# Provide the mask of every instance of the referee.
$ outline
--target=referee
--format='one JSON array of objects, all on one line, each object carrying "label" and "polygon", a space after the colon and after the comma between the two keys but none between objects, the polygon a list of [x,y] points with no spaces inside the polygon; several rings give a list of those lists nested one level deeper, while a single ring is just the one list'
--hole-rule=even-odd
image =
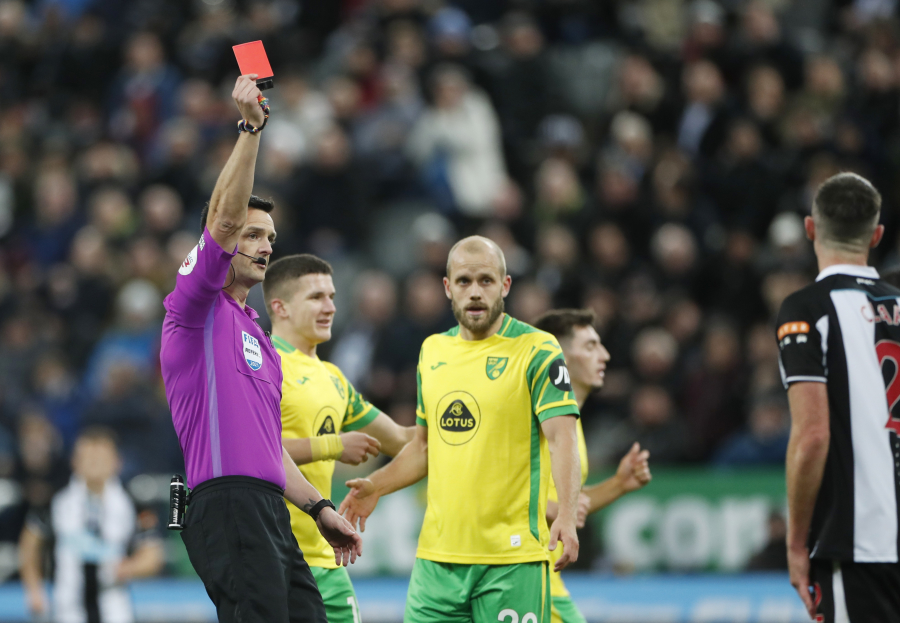
[{"label": "referee", "polygon": [[790,578],[813,619],[826,622],[885,623],[900,621],[900,566],[898,562],[898,493],[900,465],[900,373],[900,290],[882,281],[875,269],[867,266],[868,251],[880,242],[884,229],[879,223],[881,196],[868,181],[852,173],[837,174],[823,183],[814,197],[811,217],[805,219],[806,234],[813,242],[820,272],[815,283],[786,298],[776,321],[781,371],[790,402],[792,425],[787,457],[787,486],[789,517],[787,541]]},{"label": "referee", "polygon": [[272,203],[250,196],[260,137],[265,120],[253,74],[238,77],[232,96],[244,120],[235,148],[220,175],[202,219],[203,234],[178,271],[175,290],[165,299],[166,317],[163,325],[160,357],[167,398],[185,459],[187,482],[192,491],[182,537],[192,563],[216,607],[219,622],[266,623],[326,622],[324,607],[315,582],[293,536],[284,497],[309,514],[334,550],[336,564],[352,563],[362,550],[361,540],[351,527],[301,474],[282,446],[280,410],[282,376],[279,358],[269,338],[254,321],[259,315],[245,303],[250,288],[263,280],[275,233],[271,215]]}]

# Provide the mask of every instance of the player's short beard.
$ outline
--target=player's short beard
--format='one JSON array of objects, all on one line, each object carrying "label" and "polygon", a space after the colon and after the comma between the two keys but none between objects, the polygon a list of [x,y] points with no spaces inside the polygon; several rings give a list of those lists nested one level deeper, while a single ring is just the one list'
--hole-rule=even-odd
[{"label": "player's short beard", "polygon": [[504,299],[501,295],[495,304],[488,308],[488,313],[480,320],[473,320],[467,316],[465,308],[457,305],[456,301],[452,300],[451,305],[453,313],[457,321],[465,328],[476,335],[485,333],[504,312],[505,308]]}]

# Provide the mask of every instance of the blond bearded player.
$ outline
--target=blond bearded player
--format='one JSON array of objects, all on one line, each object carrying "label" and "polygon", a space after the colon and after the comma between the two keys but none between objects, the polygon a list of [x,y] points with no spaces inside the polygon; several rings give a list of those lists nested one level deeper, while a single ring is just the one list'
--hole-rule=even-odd
[{"label": "blond bearded player", "polygon": [[[335,460],[357,465],[382,451],[394,457],[412,437],[414,428],[400,426],[365,400],[333,364],[321,361],[316,354],[317,346],[331,339],[332,322],[335,313],[333,271],[329,263],[313,255],[303,254],[284,257],[276,261],[268,268],[263,286],[266,304],[273,326],[272,341],[281,358],[283,374],[281,410],[282,414],[282,444],[304,475],[323,495],[330,496]],[[318,531],[314,522],[293,504],[288,503],[292,530],[305,556],[322,595],[329,623],[359,623],[360,615],[354,590],[346,569],[335,564],[331,548]]]},{"label": "blond bearded player", "polygon": [[[558,339],[565,356],[573,389],[580,410],[591,392],[603,387],[606,366],[610,357],[593,325],[595,318],[592,311],[571,309],[549,311],[535,322],[536,327],[553,335]],[[578,527],[583,527],[586,517],[610,504],[626,493],[639,489],[647,484],[651,478],[648,461],[649,451],[642,451],[636,442],[631,449],[621,460],[615,475],[595,485],[583,489],[579,499],[577,522]],[[554,571],[551,575],[552,623],[586,623],[572,600],[559,573]],[[577,426],[582,483],[586,480],[588,473],[587,449],[580,419]],[[555,488],[551,484],[547,516],[549,522],[555,518],[557,509]],[[553,553],[553,560],[563,553],[561,547]]]},{"label": "blond bearded player", "polygon": [[[566,549],[555,565],[558,571],[577,559],[576,508],[580,485],[576,427],[578,409],[561,348],[553,336],[505,315],[504,302],[511,285],[502,252],[495,243],[481,237],[469,237],[456,244],[450,252],[444,286],[459,326],[445,333],[428,337],[422,345],[418,370],[417,430],[414,438],[391,463],[366,478],[347,482],[352,489],[340,507],[352,524],[359,518],[361,530],[380,497],[428,477],[427,506],[409,589],[404,619],[405,623],[515,621],[521,623],[550,622],[548,553],[561,541]],[[558,517],[548,529],[545,518],[551,466],[559,494]]]}]

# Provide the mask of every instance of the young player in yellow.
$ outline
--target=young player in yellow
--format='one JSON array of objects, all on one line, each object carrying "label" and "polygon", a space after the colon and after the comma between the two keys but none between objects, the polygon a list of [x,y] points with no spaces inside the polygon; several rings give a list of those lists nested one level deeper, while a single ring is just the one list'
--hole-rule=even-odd
[{"label": "young player in yellow", "polygon": [[[392,419],[367,402],[352,386],[337,367],[316,357],[316,347],[331,338],[331,326],[335,311],[332,266],[313,255],[293,255],[277,260],[267,269],[264,294],[273,329],[272,340],[281,357],[283,376],[282,401],[282,443],[303,474],[326,497],[330,497],[335,460],[357,465],[382,451],[393,457],[411,439],[414,428],[398,426]],[[329,623],[360,623],[361,619],[355,594],[346,568],[335,565],[333,550],[321,536],[309,516],[287,501],[293,532],[317,583],[324,602]]]},{"label": "young player in yellow", "polygon": [[[427,506],[406,604],[404,623],[458,622],[463,623],[550,623],[548,551],[562,541],[566,549],[556,564],[558,570],[577,559],[576,506],[580,484],[576,430],[578,411],[562,352],[554,337],[505,315],[503,301],[511,285],[501,250],[484,237],[462,239],[450,252],[444,285],[459,326],[443,334],[430,336],[422,345],[418,370],[417,435],[392,462],[367,478],[348,481],[351,490],[340,507],[352,524],[358,519],[362,530],[379,497],[428,477]],[[552,455],[552,474],[559,492],[558,517],[548,529],[545,516]]]},{"label": "young player in yellow", "polygon": [[[545,314],[535,322],[535,326],[555,336],[558,340],[564,353],[570,375],[571,384],[580,410],[591,392],[603,387],[606,366],[610,357],[594,327],[594,313],[589,310],[555,310]],[[621,459],[616,474],[600,483],[583,489],[579,499],[577,525],[583,527],[587,516],[605,507],[626,493],[639,489],[647,484],[651,478],[648,461],[649,451],[641,451],[639,444],[635,443],[628,453]],[[558,572],[552,572],[550,581],[552,602],[552,623],[587,623],[575,605]],[[582,424],[580,418],[577,426],[582,486],[588,475],[588,457]],[[555,487],[551,481],[548,504],[547,521],[552,522],[557,512]],[[552,560],[562,553],[562,548],[558,548],[552,555]]]}]

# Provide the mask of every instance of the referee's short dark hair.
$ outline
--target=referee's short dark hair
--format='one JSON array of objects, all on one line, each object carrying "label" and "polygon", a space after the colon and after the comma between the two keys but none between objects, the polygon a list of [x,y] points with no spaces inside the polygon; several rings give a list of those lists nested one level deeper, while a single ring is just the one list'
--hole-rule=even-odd
[{"label": "referee's short dark hair", "polygon": [[855,251],[868,249],[870,239],[878,223],[882,199],[880,194],[868,180],[854,173],[842,172],[831,177],[819,186],[813,201],[812,214],[816,224],[817,237],[821,237],[824,242],[850,247]]},{"label": "referee's short dark hair", "polygon": [[[267,213],[271,213],[275,206],[274,202],[268,199],[264,199],[255,195],[251,195],[248,204],[248,208],[261,210]],[[200,223],[201,235],[206,228],[210,202],[206,202],[201,212]]]},{"label": "referee's short dark hair", "polygon": [[284,299],[295,294],[290,289],[291,285],[295,285],[297,279],[306,275],[313,274],[333,275],[333,268],[328,262],[314,255],[308,254],[296,254],[281,258],[271,263],[267,269],[263,283],[263,293],[268,313],[272,316],[271,301],[276,298]]},{"label": "referee's short dark hair", "polygon": [[596,316],[593,310],[587,309],[561,309],[548,311],[535,321],[534,326],[551,334],[559,340],[572,337],[576,328],[593,326],[596,320]]}]

